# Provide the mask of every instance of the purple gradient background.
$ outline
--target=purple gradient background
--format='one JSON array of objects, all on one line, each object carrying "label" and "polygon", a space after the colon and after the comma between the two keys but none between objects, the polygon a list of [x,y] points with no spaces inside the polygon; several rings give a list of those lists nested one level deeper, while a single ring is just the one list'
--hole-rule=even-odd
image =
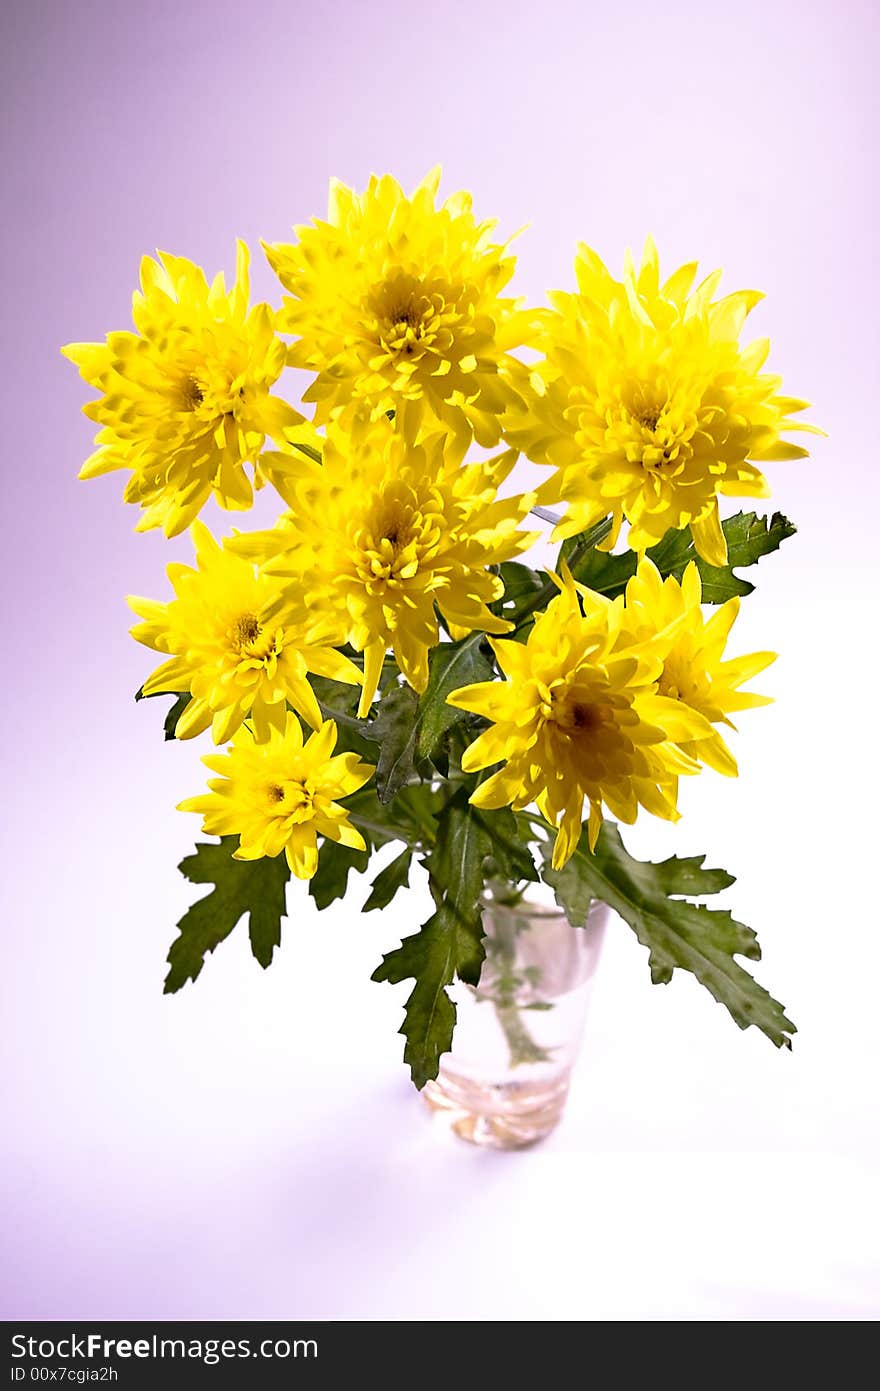
[{"label": "purple gradient background", "polygon": [[[415,3],[56,5],[8,3],[2,14],[4,353],[7,804],[3,828],[3,1269],[0,1311],[8,1317],[861,1317],[876,1311],[876,1117],[863,1105],[877,1071],[872,1029],[879,960],[864,866],[873,862],[876,652],[876,542],[877,259],[875,197],[877,13],[870,3],[578,4]],[[784,654],[764,686],[779,698],[740,738],[740,782],[688,788],[686,828],[639,827],[635,848],[708,852],[739,872],[734,909],[760,929],[766,956],[759,975],[791,1005],[802,1031],[791,1059],[738,1032],[686,981],[652,992],[641,951],[624,931],[613,934],[567,1122],[539,1152],[510,1158],[472,1153],[436,1135],[411,1100],[399,1060],[400,996],[367,976],[421,905],[362,919],[347,905],[319,919],[297,894],[280,959],[264,977],[237,933],[211,960],[196,988],[171,1001],[160,997],[164,953],[189,893],[174,870],[196,827],[172,807],[202,783],[196,748],[161,746],[159,709],[131,703],[150,661],[127,636],[126,593],[163,594],[163,565],[188,547],[133,533],[135,511],[120,507],[121,476],[78,485],[92,430],[79,412],[87,392],[57,347],[127,325],[139,257],[158,246],[230,270],[236,237],[277,239],[324,209],[330,174],[361,187],[371,171],[392,170],[407,186],[440,161],[446,192],[466,186],[506,233],[530,222],[519,242],[519,292],[540,303],[547,288],[570,285],[574,243],[586,238],[614,265],[652,230],[668,268],[699,254],[704,269],[724,265],[727,289],[756,284],[769,293],[752,322],[773,338],[773,363],[830,434],[807,463],[772,465],[776,504],[798,521],[801,536],[760,568],[760,598],[742,617],[740,646],[777,646]],[[683,1168],[698,1212],[729,1195],[708,1224],[683,1200]],[[255,291],[274,298],[274,282],[256,254]]]}]

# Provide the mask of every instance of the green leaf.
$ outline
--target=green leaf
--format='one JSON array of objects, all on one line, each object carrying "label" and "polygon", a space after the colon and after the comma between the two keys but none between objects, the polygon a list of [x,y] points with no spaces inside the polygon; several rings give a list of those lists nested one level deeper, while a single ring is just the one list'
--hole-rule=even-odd
[{"label": "green leaf", "polygon": [[[361,852],[328,840],[320,848],[317,872],[310,882],[309,891],[320,910],[346,894],[349,873],[365,871],[372,850],[399,839],[406,843],[405,855],[409,856],[415,843],[429,847],[434,838],[436,817],[449,795],[448,790],[415,785],[402,788],[391,805],[380,803],[374,785],[368,785],[342,800],[352,822],[363,835],[367,849]],[[375,895],[371,895],[369,907],[386,906],[372,901]],[[387,871],[381,871],[376,883]]]},{"label": "green leaf", "polygon": [[[514,624],[513,630],[509,635],[512,639],[522,642],[527,640],[536,613],[546,608],[559,591],[553,579],[529,573],[537,582],[528,586],[520,579],[519,591],[515,605],[504,614]],[[611,522],[609,518],[605,518],[586,531],[566,540],[561,547],[558,564],[565,560],[571,567],[578,564],[582,557],[593,549],[610,532]]]},{"label": "green leaf", "polygon": [[169,741],[175,738],[175,730],[178,719],[190,702],[191,694],[188,690],[181,692],[153,692],[148,696],[144,694],[143,684],[136,692],[134,697],[136,702],[161,696],[173,695],[174,699],[166,714],[163,726],[165,740]]},{"label": "green leaf", "polygon": [[552,839],[546,847],[542,845],[545,863],[542,872],[542,879],[553,887],[556,900],[572,927],[581,928],[585,926],[594,897],[593,886],[578,855],[573,856],[561,870],[553,870],[550,866]]},{"label": "green leaf", "polygon": [[366,722],[357,718],[355,713],[360,695],[360,687],[336,681],[330,678],[311,675],[309,679],[324,718],[335,720],[337,727],[336,753],[355,752],[362,759],[371,763],[375,761],[375,749],[364,734]]},{"label": "green leaf", "polygon": [[498,568],[498,572],[505,585],[504,595],[490,606],[492,612],[498,616],[516,622],[516,610],[543,590],[546,582],[546,576],[518,562],[503,562]]},{"label": "green leaf", "polygon": [[289,443],[291,447],[296,449],[318,464],[322,464],[322,452],[305,442],[301,441],[290,440]]},{"label": "green leaf", "polygon": [[170,968],[164,987],[165,994],[177,991],[189,980],[195,981],[202,969],[205,955],[227,937],[246,913],[249,917],[249,934],[253,954],[263,967],[270,965],[275,947],[280,945],[281,919],[285,913],[286,885],[290,872],[284,855],[247,862],[232,859],[238,844],[238,836],[224,836],[218,844],[198,843],[194,854],[185,858],[179,866],[180,872],[192,883],[213,885],[212,891],[192,905],[177,924],[180,934],[171,947],[168,957]]},{"label": "green leaf", "polygon": [[[784,540],[796,533],[794,525],[780,513],[774,513],[769,519],[752,513],[739,513],[723,521],[721,526],[728,543],[728,563],[721,567],[713,567],[696,554],[689,528],[668,532],[661,542],[646,552],[663,576],[673,575],[680,581],[687,565],[696,560],[702,581],[702,596],[705,603],[720,604],[732,597],[746,595],[754,591],[754,584],[734,574],[735,568],[755,564],[765,555],[777,550]],[[574,578],[594,591],[612,599],[624,591],[627,581],[636,572],[637,558],[634,553],[611,554],[589,549],[571,567]],[[560,553],[560,561],[565,557],[566,541]]]},{"label": "green leaf", "polygon": [[415,774],[417,728],[418,696],[407,684],[390,689],[380,700],[376,716],[362,728],[364,737],[380,746],[375,778],[379,800],[383,803],[390,803],[399,791]]},{"label": "green leaf", "polygon": [[456,643],[442,643],[431,651],[428,686],[420,699],[416,721],[416,746],[418,759],[435,759],[445,734],[454,723],[462,718],[462,713],[446,703],[447,697],[454,690],[467,685],[491,679],[493,675],[493,665],[481,649],[481,634],[476,634]]},{"label": "green leaf", "polygon": [[486,876],[499,879],[508,885],[513,886],[523,881],[536,882],[539,877],[528,842],[529,837],[524,837],[513,811],[508,806],[496,810],[472,809],[474,815],[491,843],[491,857]]},{"label": "green leaf", "polygon": [[361,911],[367,912],[388,907],[399,889],[408,887],[412,851],[407,847],[383,869],[378,873],[371,886],[372,890]]},{"label": "green leaf", "polygon": [[323,910],[337,899],[344,897],[348,884],[348,876],[351,869],[362,873],[366,868],[369,858],[369,850],[357,850],[326,839],[319,848],[318,865],[315,875],[309,880],[309,892],[319,910]]},{"label": "green leaf", "polygon": [[427,783],[411,784],[401,790],[390,809],[396,821],[409,829],[411,840],[427,849],[435,842],[437,822],[443,809],[456,790],[448,781],[441,781],[435,784]]},{"label": "green leaf", "polygon": [[697,562],[702,580],[702,596],[705,603],[719,604],[736,595],[744,596],[754,591],[755,585],[733,573],[737,567],[754,564],[765,555],[777,550],[782,542],[796,533],[796,528],[782,513],[774,513],[770,519],[751,513],[741,514],[727,520],[723,527],[728,543],[728,564],[724,567],[714,567],[697,557]]},{"label": "green leaf", "polygon": [[410,780],[417,776],[418,768],[425,760],[438,758],[444,737],[455,723],[463,718],[461,712],[446,704],[446,696],[457,687],[492,677],[492,664],[480,649],[482,634],[477,633],[457,643],[441,643],[430,653],[429,680],[425,691],[420,698],[408,685],[397,686],[384,694],[373,719],[363,725],[363,736],[380,746],[376,777],[379,800],[389,804]]},{"label": "green leaf", "polygon": [[434,788],[423,784],[413,784],[401,789],[391,805],[379,802],[375,786],[370,784],[342,800],[353,822],[369,842],[375,847],[398,840],[429,846],[434,839],[436,818],[451,793],[447,786]]},{"label": "green leaf", "polygon": [[542,847],[546,862],[543,877],[554,889],[559,903],[575,923],[583,923],[588,896],[604,901],[628,923],[648,952],[653,983],[668,983],[676,967],[692,972],[718,1002],[724,1005],[741,1029],[753,1024],[777,1046],[791,1047],[790,1035],[796,1031],[779,1004],[734,959],[736,955],[759,961],[761,952],[754,931],[733,919],[729,911],[688,902],[686,898],[717,894],[735,881],[726,871],[703,869],[703,857],[672,858],[658,864],[639,861],[628,855],[615,825],[605,822],[594,854],[589,849],[586,830],[569,864],[560,872],[549,867],[550,843]]},{"label": "green leaf", "polygon": [[[612,599],[623,592],[627,582],[635,573],[637,562],[635,553],[628,551],[618,554],[591,549],[572,562],[569,567],[574,578],[595,592]],[[563,559],[560,554],[559,565]]]},{"label": "green leaf", "polygon": [[559,554],[559,562],[566,562],[571,567],[572,563],[577,563],[580,557],[588,551],[596,548],[609,534],[611,530],[611,517],[606,517],[583,532],[567,538],[562,543]]},{"label": "green leaf", "polygon": [[372,979],[397,983],[412,978],[416,983],[408,998],[401,1032],[407,1038],[404,1059],[409,1064],[414,1085],[420,1089],[438,1073],[440,1055],[450,1049],[457,1011],[446,991],[456,976],[471,984],[477,984],[484,955],[481,904],[484,861],[491,852],[492,842],[467,801],[467,789],[460,788],[445,807],[438,821],[436,844],[426,862],[437,910],[417,933],[405,939],[399,948],[385,955]]},{"label": "green leaf", "polygon": [[191,694],[188,690],[178,694],[166,715],[163,728],[165,741],[175,740],[175,731],[178,720],[190,702]]}]

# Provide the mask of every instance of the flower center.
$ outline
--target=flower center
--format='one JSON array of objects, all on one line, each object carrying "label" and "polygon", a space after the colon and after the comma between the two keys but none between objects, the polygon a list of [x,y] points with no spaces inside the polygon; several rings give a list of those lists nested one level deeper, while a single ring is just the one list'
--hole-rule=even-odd
[{"label": "flower center", "polygon": [[204,402],[204,389],[193,376],[189,376],[184,381],[181,389],[183,408],[189,411],[195,411]]},{"label": "flower center", "polygon": [[389,316],[392,326],[397,326],[402,324],[416,332],[422,327],[422,318],[420,313],[411,303],[397,307]]},{"label": "flower center", "polygon": [[601,713],[598,707],[575,701],[571,708],[571,725],[576,730],[591,730],[597,727],[602,721]]},{"label": "flower center", "polygon": [[659,407],[644,407],[636,416],[638,423],[648,430],[652,432],[656,431],[662,412]]},{"label": "flower center", "polygon": [[430,499],[427,507],[408,489],[396,488],[378,499],[370,519],[356,537],[353,557],[355,572],[371,596],[381,596],[389,588],[396,588],[407,581],[414,579],[423,563],[436,549],[440,534],[436,516],[432,514]]},{"label": "flower center", "polygon": [[255,661],[272,665],[272,658],[277,659],[281,655],[283,644],[283,629],[267,626],[255,613],[247,612],[239,617],[233,625],[229,637],[232,651],[249,664]]},{"label": "flower center", "polygon": [[385,522],[379,544],[386,543],[390,544],[395,554],[406,548],[414,538],[414,521],[418,522],[418,516],[406,515],[402,509],[394,509]]},{"label": "flower center", "polygon": [[283,818],[288,818],[298,825],[313,819],[315,812],[315,800],[317,790],[307,777],[302,780],[294,775],[282,782],[268,784],[265,791],[267,801],[272,809]]},{"label": "flower center", "polygon": [[236,638],[240,650],[254,643],[259,637],[262,631],[262,624],[256,615],[252,613],[246,613],[239,618],[236,627]]},{"label": "flower center", "polygon": [[697,666],[693,662],[673,651],[666,661],[658,683],[658,694],[670,699],[683,701],[697,709],[702,709],[708,692],[705,679],[701,680]]},{"label": "flower center", "polygon": [[419,355],[433,343],[438,328],[437,305],[425,286],[415,277],[404,272],[396,272],[376,287],[371,294],[370,310],[374,316],[379,345],[393,362],[403,358]]},{"label": "flower center", "polygon": [[421,345],[426,336],[426,327],[421,310],[411,302],[396,306],[389,316],[390,329],[387,335],[389,346],[406,356],[412,356]]},{"label": "flower center", "polygon": [[565,688],[551,690],[549,712],[549,718],[556,727],[571,738],[588,736],[596,732],[606,723],[611,712],[608,706],[603,703],[591,700],[586,696]]},{"label": "flower center", "polygon": [[665,387],[636,383],[605,411],[604,449],[609,453],[621,456],[629,463],[640,465],[653,480],[655,486],[665,485],[686,470],[693,455],[693,435],[697,425],[696,416],[670,395]]}]

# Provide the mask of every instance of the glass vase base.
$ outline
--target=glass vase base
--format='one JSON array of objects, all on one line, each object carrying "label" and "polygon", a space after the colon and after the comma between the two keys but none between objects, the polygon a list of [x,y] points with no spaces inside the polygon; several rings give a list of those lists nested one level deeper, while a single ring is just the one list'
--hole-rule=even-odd
[{"label": "glass vase base", "polygon": [[543,1077],[539,1080],[509,1080],[493,1083],[482,1082],[441,1071],[437,1080],[428,1082],[421,1094],[431,1112],[443,1119],[459,1138],[479,1146],[500,1149],[520,1149],[534,1144],[545,1138],[557,1125],[563,1113],[569,1090],[570,1073],[567,1069],[550,1078]]}]

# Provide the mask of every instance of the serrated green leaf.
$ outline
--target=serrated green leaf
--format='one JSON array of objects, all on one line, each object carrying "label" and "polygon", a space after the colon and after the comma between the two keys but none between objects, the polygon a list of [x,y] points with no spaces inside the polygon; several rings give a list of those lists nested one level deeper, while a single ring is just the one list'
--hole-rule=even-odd
[{"label": "serrated green leaf", "polygon": [[370,894],[363,907],[363,912],[385,909],[389,905],[399,890],[408,887],[412,851],[407,847],[399,855],[380,871],[372,882]]},{"label": "serrated green leaf", "polygon": [[527,838],[523,837],[515,815],[509,806],[496,809],[473,809],[473,813],[479,822],[491,843],[490,864],[487,868],[487,875],[512,886],[522,882],[537,882],[539,877]]},{"label": "serrated green leaf", "polygon": [[728,564],[724,567],[713,567],[700,558],[696,558],[702,581],[702,595],[704,603],[719,604],[736,595],[746,595],[754,591],[755,585],[733,573],[737,567],[753,565],[764,556],[778,549],[782,542],[796,533],[796,527],[782,514],[774,513],[770,519],[751,513],[741,514],[729,519],[723,528],[728,541]]},{"label": "serrated green leaf", "polygon": [[[796,533],[794,525],[779,512],[768,519],[752,513],[739,513],[723,521],[722,528],[728,544],[728,563],[721,567],[711,566],[696,553],[689,528],[671,532],[646,553],[663,576],[672,575],[680,581],[687,565],[695,560],[701,576],[703,602],[710,604],[720,604],[732,597],[753,593],[754,585],[734,573],[736,568],[755,564],[765,555],[775,551],[785,539]],[[634,553],[610,554],[592,549],[584,552],[571,566],[574,577],[589,588],[611,599],[621,594],[636,569],[637,557]],[[565,558],[566,541],[560,553],[560,560]]]},{"label": "serrated green leaf", "polygon": [[725,870],[704,870],[701,856],[681,860],[674,857],[659,864],[639,861],[628,855],[615,825],[605,822],[594,854],[589,851],[586,830],[572,859],[562,872],[549,868],[550,842],[543,847],[545,858],[544,880],[552,885],[565,912],[571,902],[577,916],[571,920],[583,922],[583,904],[587,896],[603,900],[627,922],[648,951],[653,982],[667,983],[676,967],[691,972],[719,1003],[723,1004],[741,1029],[755,1024],[776,1046],[791,1046],[790,1035],[796,1031],[779,1004],[734,959],[738,954],[754,961],[761,958],[755,933],[724,910],[690,902],[683,896],[700,897],[715,894],[735,881]]},{"label": "serrated green leaf", "polygon": [[192,883],[213,885],[212,891],[192,905],[177,924],[180,934],[171,947],[168,957],[170,969],[164,985],[165,994],[177,991],[189,980],[195,981],[201,971],[205,956],[227,937],[246,913],[249,918],[249,935],[253,954],[263,967],[270,965],[275,947],[280,945],[281,918],[285,915],[286,885],[290,872],[284,856],[248,861],[233,860],[233,852],[238,846],[238,836],[225,836],[218,843],[198,843],[194,853],[180,862],[179,871]]},{"label": "serrated green leaf", "polygon": [[735,567],[754,564],[763,556],[779,548],[783,541],[796,534],[797,527],[780,512],[774,512],[770,518],[752,512],[739,514],[726,520],[725,530],[728,546],[728,559],[731,566]]},{"label": "serrated green leaf", "polygon": [[390,803],[399,791],[415,774],[417,729],[418,695],[407,684],[388,691],[379,703],[376,715],[364,727],[364,737],[379,745],[379,751],[375,779],[379,800],[383,803]]},{"label": "serrated green leaf", "polygon": [[444,737],[455,723],[463,718],[460,712],[445,703],[449,691],[477,680],[490,679],[493,670],[490,662],[480,651],[481,634],[475,634],[459,642],[439,644],[430,654],[429,679],[426,690],[420,698],[408,685],[398,686],[384,693],[374,717],[362,725],[363,737],[379,745],[376,785],[380,802],[390,803],[404,786],[417,776],[419,768],[430,758],[436,758]]},{"label": "serrated green leaf", "polygon": [[310,676],[309,679],[324,718],[334,720],[337,726],[336,753],[355,752],[363,761],[375,762],[375,748],[364,734],[366,722],[357,718],[355,713],[360,695],[360,687],[318,676]]},{"label": "serrated green leaf", "polygon": [[484,861],[491,852],[491,840],[469,806],[466,788],[459,789],[439,816],[435,846],[426,862],[437,910],[417,933],[405,939],[399,948],[386,954],[372,979],[397,983],[413,978],[416,983],[407,1001],[401,1033],[407,1038],[404,1059],[410,1066],[413,1082],[419,1089],[437,1075],[440,1056],[451,1048],[456,1012],[446,990],[456,976],[471,984],[477,984],[484,955],[481,904]]},{"label": "serrated green leaf", "polygon": [[735,567],[754,565],[765,555],[778,549],[782,542],[796,532],[794,525],[780,513],[774,513],[771,518],[757,516],[754,512],[737,514],[721,523],[728,547],[728,563],[721,567],[712,566],[696,553],[689,530],[670,532],[648,554],[663,575],[673,575],[680,580],[687,565],[696,560],[702,583],[702,596],[705,603],[720,604],[733,597],[749,595],[756,586],[734,573]]},{"label": "serrated green leaf", "polygon": [[434,759],[445,734],[456,721],[461,719],[461,712],[446,703],[447,697],[454,689],[493,678],[493,665],[481,649],[481,635],[477,634],[455,643],[443,643],[434,648],[430,655],[430,669],[428,685],[419,702],[416,720],[416,752],[419,759]]},{"label": "serrated green leaf", "polygon": [[430,848],[436,837],[437,821],[444,807],[456,790],[447,780],[434,783],[411,784],[401,790],[391,808],[394,816],[401,825],[409,827],[411,840],[424,849]]},{"label": "serrated green leaf", "polygon": [[575,856],[560,870],[551,870],[548,858],[551,842],[546,849],[545,862],[541,877],[553,887],[556,900],[572,927],[581,928],[585,926],[594,897],[593,886],[589,879],[579,858]]},{"label": "serrated green leaf", "polygon": [[398,839],[428,847],[434,839],[436,818],[451,793],[447,785],[435,788],[425,784],[413,784],[401,789],[392,803],[384,804],[379,801],[375,787],[371,784],[342,800],[353,822],[374,848]]},{"label": "serrated green leaf", "polygon": [[[723,869],[703,869],[705,855],[683,858],[674,857],[649,867],[656,890],[671,897],[703,897],[720,892],[735,883],[735,878]],[[557,901],[571,924],[577,927],[585,926],[594,896],[582,856],[576,855],[560,870],[545,870],[542,877],[553,886]],[[605,839],[619,834],[606,822],[596,854],[604,851]]]},{"label": "serrated green leaf", "polygon": [[348,886],[349,871],[364,872],[369,859],[369,850],[362,851],[345,846],[331,840],[325,840],[319,849],[317,870],[309,882],[309,892],[319,910],[323,910],[336,900],[344,897]]}]

